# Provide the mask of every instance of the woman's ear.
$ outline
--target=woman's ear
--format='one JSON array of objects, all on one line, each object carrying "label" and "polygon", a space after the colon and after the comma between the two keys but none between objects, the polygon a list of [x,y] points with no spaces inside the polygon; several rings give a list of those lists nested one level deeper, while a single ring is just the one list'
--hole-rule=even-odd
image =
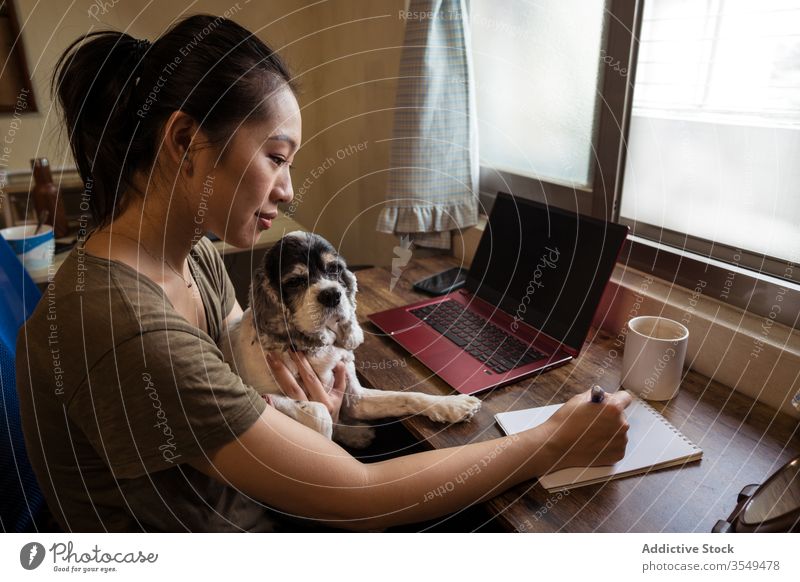
[{"label": "woman's ear", "polygon": [[190,178],[194,174],[192,144],[198,131],[198,124],[191,116],[179,110],[172,113],[165,124],[164,133],[163,148],[171,164],[177,169],[176,173],[181,173]]}]

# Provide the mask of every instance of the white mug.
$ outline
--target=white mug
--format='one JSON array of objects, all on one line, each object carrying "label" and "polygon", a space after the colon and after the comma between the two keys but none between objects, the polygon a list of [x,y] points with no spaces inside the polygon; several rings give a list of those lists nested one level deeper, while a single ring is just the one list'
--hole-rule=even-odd
[{"label": "white mug", "polygon": [[625,388],[647,400],[664,401],[673,398],[679,390],[683,372],[683,367],[688,343],[689,331],[684,325],[666,318],[653,316],[641,316],[631,319],[628,323],[623,360],[623,376],[622,383]]}]

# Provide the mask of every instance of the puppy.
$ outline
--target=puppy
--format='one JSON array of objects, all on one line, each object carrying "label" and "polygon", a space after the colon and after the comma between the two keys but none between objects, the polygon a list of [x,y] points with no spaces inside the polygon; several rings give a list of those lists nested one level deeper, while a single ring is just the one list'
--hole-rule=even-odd
[{"label": "puppy", "polygon": [[[254,275],[250,291],[249,306],[240,321],[229,328],[222,340],[222,349],[225,359],[240,376],[260,393],[269,393],[275,408],[326,436],[350,447],[363,448],[373,440],[374,430],[360,421],[419,414],[440,422],[458,422],[468,420],[479,410],[482,401],[467,395],[437,396],[414,392],[388,391],[364,388],[357,379],[353,351],[365,340],[356,316],[357,280],[330,243],[316,234],[294,231],[281,239],[268,251]],[[346,367],[346,387],[338,422],[335,427],[327,409],[322,403],[296,401],[285,396],[273,376],[265,357],[267,350],[279,352],[281,360],[295,377],[299,378],[297,368],[288,353],[289,349],[302,350],[326,389],[331,390],[334,380],[333,369],[340,360]]]}]

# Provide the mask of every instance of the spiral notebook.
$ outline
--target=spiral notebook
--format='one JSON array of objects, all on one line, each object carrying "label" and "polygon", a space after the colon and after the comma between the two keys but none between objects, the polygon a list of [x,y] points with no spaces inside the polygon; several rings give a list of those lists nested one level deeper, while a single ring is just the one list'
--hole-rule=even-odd
[{"label": "spiral notebook", "polygon": [[[632,394],[633,400],[625,410],[629,425],[628,440],[625,457],[614,465],[593,467],[575,467],[559,470],[543,476],[539,480],[540,484],[551,493],[629,476],[699,460],[703,452],[659,413],[643,400]],[[513,434],[543,424],[562,404],[495,414],[496,420],[506,434]]]}]

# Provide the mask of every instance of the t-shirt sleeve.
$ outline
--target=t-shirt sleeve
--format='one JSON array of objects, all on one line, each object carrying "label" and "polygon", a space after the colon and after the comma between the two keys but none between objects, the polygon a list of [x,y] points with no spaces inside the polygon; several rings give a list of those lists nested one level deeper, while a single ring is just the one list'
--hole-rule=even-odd
[{"label": "t-shirt sleeve", "polygon": [[228,316],[236,301],[236,295],[234,286],[229,276],[224,262],[219,252],[210,240],[204,237],[198,244],[198,250],[202,253],[207,272],[219,294],[221,309],[222,307],[222,319]]},{"label": "t-shirt sleeve", "polygon": [[233,440],[251,426],[266,408],[266,402],[255,390],[240,379],[223,360],[217,347],[186,331],[160,330],[147,332],[123,342],[105,356],[92,368],[84,384],[76,391],[67,408],[69,417],[85,434],[96,451],[118,478],[133,478],[204,457],[212,450]]}]

